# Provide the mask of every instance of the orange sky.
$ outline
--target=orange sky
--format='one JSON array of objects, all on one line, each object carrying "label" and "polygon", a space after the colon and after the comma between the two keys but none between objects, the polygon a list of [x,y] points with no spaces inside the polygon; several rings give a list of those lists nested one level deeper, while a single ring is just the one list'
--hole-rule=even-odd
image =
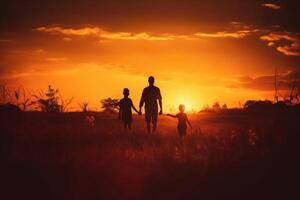
[{"label": "orange sky", "polygon": [[[34,4],[21,4],[13,10],[23,10],[20,14],[15,16],[8,11],[3,12],[8,21],[2,25],[0,35],[0,82],[11,87],[23,87],[28,90],[45,89],[50,84],[59,89],[64,97],[75,97],[71,109],[78,109],[78,103],[85,101],[89,102],[92,109],[100,109],[100,100],[107,97],[122,98],[122,88],[129,87],[134,103],[137,107],[143,87],[147,86],[147,77],[151,75],[155,76],[157,86],[161,88],[165,110],[172,111],[181,103],[187,104],[188,109],[199,110],[206,105],[218,101],[232,107],[244,102],[248,99],[273,99],[273,79],[274,69],[277,68],[280,76],[282,90],[286,89],[290,77],[299,77],[300,40],[298,27],[281,19],[285,19],[288,12],[288,4],[284,3],[271,4],[255,3],[251,2],[250,7],[254,13],[236,12],[236,16],[229,11],[237,9],[231,6],[219,8],[213,2],[199,5],[194,1],[189,1],[185,3],[171,4],[166,1],[157,7],[142,1],[116,4],[103,1],[102,8],[98,3],[77,5],[65,10],[67,2],[63,1],[58,7],[55,1],[44,7]],[[199,17],[194,6],[202,6],[203,11]],[[30,14],[34,9],[39,9],[37,13],[40,17]],[[245,5],[241,2],[236,8],[245,9]],[[75,11],[81,13],[81,19],[74,15]],[[84,9],[78,11],[81,5]],[[230,0],[238,4],[239,1]]]}]

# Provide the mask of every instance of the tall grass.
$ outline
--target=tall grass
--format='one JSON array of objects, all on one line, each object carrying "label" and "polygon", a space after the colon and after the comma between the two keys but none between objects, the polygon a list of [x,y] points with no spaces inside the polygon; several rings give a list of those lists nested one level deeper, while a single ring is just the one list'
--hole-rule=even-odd
[{"label": "tall grass", "polygon": [[[254,181],[252,175],[256,173],[262,175],[266,170],[251,172],[253,165],[265,166],[264,162],[278,156],[287,154],[286,149],[293,147],[289,144],[295,139],[296,129],[296,122],[294,114],[285,114],[293,120],[287,120],[286,116],[264,115],[252,115],[240,113],[237,115],[213,116],[213,114],[190,116],[193,128],[184,139],[180,139],[176,131],[176,121],[162,116],[159,120],[158,133],[148,135],[145,131],[145,126],[143,118],[139,116],[134,117],[133,131],[124,131],[121,124],[115,115],[105,115],[97,113],[39,113],[29,112],[10,116],[1,114],[1,122],[3,129],[1,136],[1,153],[2,161],[7,164],[2,166],[8,172],[7,179],[22,183],[27,181],[32,187],[43,188],[41,195],[49,194],[50,199],[64,199],[127,198],[180,198],[188,192],[188,197],[199,197],[200,193],[208,197],[212,187],[212,180],[225,184],[216,186],[221,191],[220,195],[233,195],[220,177],[227,177],[231,174],[241,172],[234,180],[228,180],[228,185],[233,185],[241,175],[245,177],[245,182]],[[87,123],[86,115],[95,117],[94,125]],[[29,194],[35,197],[35,191]],[[241,186],[240,191],[247,190]],[[21,176],[16,176],[17,172],[21,173]],[[204,187],[199,190],[198,186]]]}]

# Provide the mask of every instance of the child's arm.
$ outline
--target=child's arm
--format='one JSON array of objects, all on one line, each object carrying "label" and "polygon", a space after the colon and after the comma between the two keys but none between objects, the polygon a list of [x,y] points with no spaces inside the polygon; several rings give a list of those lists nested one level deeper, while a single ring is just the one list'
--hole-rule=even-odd
[{"label": "child's arm", "polygon": [[187,117],[187,122],[189,125],[191,129],[192,127],[192,126],[189,120],[188,119]]},{"label": "child's arm", "polygon": [[133,104],[132,99],[131,101],[131,106],[134,110],[136,113],[140,114],[140,110],[139,112]]},{"label": "child's arm", "polygon": [[120,121],[121,119],[122,107],[120,102],[118,102],[119,110],[119,116],[118,117]]},{"label": "child's arm", "polygon": [[166,115],[174,118],[178,118],[177,117],[176,115],[168,114]]},{"label": "child's arm", "polygon": [[187,116],[186,115],[186,120],[190,127],[191,129],[192,127],[192,126]]},{"label": "child's arm", "polygon": [[140,114],[140,112],[136,109],[134,105],[132,103],[132,107],[137,114]]}]

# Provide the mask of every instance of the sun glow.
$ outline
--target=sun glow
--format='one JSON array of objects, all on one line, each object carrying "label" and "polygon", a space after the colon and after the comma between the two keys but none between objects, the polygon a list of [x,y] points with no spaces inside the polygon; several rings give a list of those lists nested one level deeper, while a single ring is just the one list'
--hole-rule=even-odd
[{"label": "sun glow", "polygon": [[176,90],[170,88],[168,93],[166,95],[165,102],[170,102],[168,106],[168,104],[165,106],[169,107],[170,112],[175,113],[179,112],[179,105],[182,104],[185,106],[185,112],[189,112],[198,111],[200,110],[203,103],[203,100],[202,93],[196,93],[193,91],[199,91],[199,88],[198,90],[192,86],[188,85],[184,87],[180,88],[176,88]]},{"label": "sun glow", "polygon": [[192,106],[188,103],[183,103],[184,106],[185,104],[185,112],[190,112],[192,110]]},{"label": "sun glow", "polygon": [[[176,30],[169,34],[137,34],[133,31],[127,33],[123,28],[118,31],[105,32],[99,27],[68,28],[62,27],[50,27],[46,25],[37,29],[27,44],[40,44],[36,46],[19,46],[14,51],[7,47],[2,65],[16,66],[16,70],[10,70],[7,66],[7,72],[0,75],[0,82],[17,87],[21,86],[29,90],[44,90],[50,84],[61,91],[65,98],[75,97],[68,110],[82,110],[77,104],[87,101],[91,110],[101,110],[100,100],[109,97],[118,99],[122,98],[122,90],[126,87],[130,89],[130,96],[137,107],[144,87],[148,87],[147,78],[152,74],[155,78],[155,85],[160,88],[163,101],[163,112],[177,113],[179,104],[185,104],[185,112],[197,112],[207,105],[211,106],[215,102],[225,103],[230,107],[238,106],[247,99],[274,98],[268,88],[273,88],[271,81],[264,79],[264,85],[259,84],[262,79],[251,78],[253,73],[257,71],[258,74],[273,74],[274,63],[283,63],[278,60],[274,61],[268,56],[259,56],[264,54],[258,53],[251,48],[246,48],[244,54],[238,54],[240,49],[246,44],[248,38],[242,30],[237,32],[233,29],[214,33],[197,33],[202,36],[196,40],[190,40]],[[273,42],[272,48],[283,39],[292,44],[297,36],[280,33],[264,35],[257,39],[268,43]],[[185,30],[188,35],[193,35],[194,31],[190,31],[187,26]],[[15,57],[10,55],[10,51],[17,52]],[[160,39],[165,37],[170,39],[164,41]],[[287,56],[292,54],[286,51]],[[262,69],[258,66],[267,66]]]}]

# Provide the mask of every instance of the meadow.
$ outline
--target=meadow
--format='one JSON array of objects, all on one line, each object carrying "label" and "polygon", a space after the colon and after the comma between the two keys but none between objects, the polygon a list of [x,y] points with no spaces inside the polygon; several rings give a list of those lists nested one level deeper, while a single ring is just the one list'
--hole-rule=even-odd
[{"label": "meadow", "polygon": [[[188,135],[183,140],[178,137],[176,130],[176,120],[165,116],[159,116],[158,131],[154,134],[148,135],[145,130],[144,116],[134,116],[133,131],[124,131],[117,114],[111,114],[88,112],[58,113],[30,112],[1,112],[1,194],[1,199],[229,199],[271,199],[275,198],[288,199],[297,195],[299,168],[298,162],[300,145],[299,138],[299,109],[288,108],[283,110],[261,111],[247,111],[240,109],[216,112],[203,112],[189,115],[193,128],[188,130]],[[95,121],[91,124],[86,121],[87,116],[95,116]]]}]

